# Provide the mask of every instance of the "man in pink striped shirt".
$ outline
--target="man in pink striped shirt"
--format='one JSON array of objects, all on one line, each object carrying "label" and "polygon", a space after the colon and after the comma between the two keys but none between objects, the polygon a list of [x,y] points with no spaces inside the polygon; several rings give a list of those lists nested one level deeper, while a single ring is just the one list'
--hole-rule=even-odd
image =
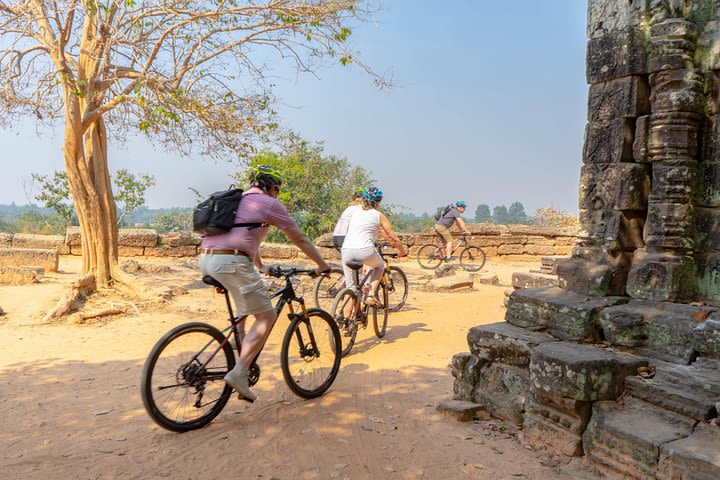
[{"label": "man in pink striped shirt", "polygon": [[[255,315],[255,321],[243,340],[239,352],[238,364],[225,376],[225,381],[247,399],[254,401],[257,397],[248,387],[248,370],[253,360],[265,343],[273,327],[277,317],[258,270],[265,273],[268,269],[259,256],[259,246],[269,231],[269,225],[257,228],[236,227],[224,234],[206,237],[202,240],[199,264],[201,272],[218,280],[232,296],[236,305],[238,316]],[[250,178],[252,187],[244,193],[235,217],[235,223],[264,223],[281,229],[295,245],[317,264],[316,273],[328,272],[330,268],[310,240],[289,216],[285,208],[276,198],[282,183],[279,173],[271,167],[261,165],[253,168]]]}]

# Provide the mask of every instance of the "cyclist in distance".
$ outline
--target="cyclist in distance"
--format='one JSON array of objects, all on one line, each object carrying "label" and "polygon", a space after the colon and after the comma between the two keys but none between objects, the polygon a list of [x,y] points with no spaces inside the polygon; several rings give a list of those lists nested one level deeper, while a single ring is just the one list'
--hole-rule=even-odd
[{"label": "cyclist in distance", "polygon": [[453,243],[453,237],[450,230],[454,223],[456,222],[463,234],[466,235],[470,233],[461,216],[464,212],[466,207],[466,201],[458,201],[451,205],[451,209],[439,219],[434,226],[436,233],[441,236],[445,244],[445,260],[448,261],[452,259]]},{"label": "cyclist in distance", "polygon": [[266,289],[258,271],[265,273],[270,269],[262,261],[259,255],[259,247],[271,225],[281,229],[295,245],[317,264],[316,274],[327,272],[330,268],[307,236],[292,220],[284,207],[276,198],[282,183],[281,175],[271,166],[261,165],[251,168],[249,176],[251,187],[245,192],[235,215],[235,223],[264,223],[268,225],[256,228],[240,227],[232,228],[228,233],[206,237],[202,240],[199,267],[202,274],[211,276],[221,283],[231,294],[236,305],[238,317],[254,315],[255,321],[243,340],[239,352],[238,362],[223,379],[241,395],[250,400],[255,400],[256,396],[248,387],[248,370],[254,358],[264,345],[273,327],[277,317]]},{"label": "cyclist in distance", "polygon": [[398,249],[400,256],[406,256],[407,252],[399,240],[386,216],[378,210],[383,194],[377,187],[371,187],[362,192],[362,207],[352,215],[344,242],[341,249],[343,269],[345,278],[345,285],[357,289],[354,273],[347,265],[348,262],[355,261],[361,262],[372,269],[370,289],[371,295],[366,299],[366,303],[371,306],[379,305],[378,299],[374,296],[381,278],[384,271],[384,261],[375,248],[374,243],[378,233],[387,238],[392,246]]},{"label": "cyclist in distance", "polygon": [[362,194],[366,189],[363,187],[359,187],[354,191],[352,200],[350,204],[342,213],[334,229],[333,236],[333,243],[337,250],[341,248],[349,227],[350,220],[353,214],[362,208]]}]

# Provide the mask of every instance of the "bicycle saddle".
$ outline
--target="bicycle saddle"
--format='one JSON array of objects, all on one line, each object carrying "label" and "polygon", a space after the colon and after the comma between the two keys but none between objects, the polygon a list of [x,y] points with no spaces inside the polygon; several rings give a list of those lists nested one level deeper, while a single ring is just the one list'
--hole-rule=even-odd
[{"label": "bicycle saddle", "polygon": [[209,275],[204,275],[202,279],[203,283],[225,290],[225,287],[218,281],[213,277]]},{"label": "bicycle saddle", "polygon": [[346,263],[346,265],[351,269],[357,271],[363,268],[363,264],[362,262],[354,261],[351,261]]}]

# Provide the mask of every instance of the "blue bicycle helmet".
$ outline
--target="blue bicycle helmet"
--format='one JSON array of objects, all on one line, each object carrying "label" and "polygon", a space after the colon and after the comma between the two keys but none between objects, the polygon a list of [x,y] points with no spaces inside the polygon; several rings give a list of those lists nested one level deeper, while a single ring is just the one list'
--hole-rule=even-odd
[{"label": "blue bicycle helmet", "polygon": [[464,201],[456,201],[455,204],[456,207],[466,207],[466,202]]},{"label": "blue bicycle helmet", "polygon": [[362,192],[362,197],[364,202],[369,204],[373,204],[378,203],[382,200],[383,194],[381,190],[376,187],[371,187]]}]

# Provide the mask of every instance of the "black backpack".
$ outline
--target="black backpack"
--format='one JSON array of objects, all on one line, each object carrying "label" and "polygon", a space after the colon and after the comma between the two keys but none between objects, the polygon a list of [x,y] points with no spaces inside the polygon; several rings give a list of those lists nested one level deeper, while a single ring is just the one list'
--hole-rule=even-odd
[{"label": "black backpack", "polygon": [[264,223],[234,223],[237,210],[243,195],[243,190],[239,189],[230,189],[225,191],[215,192],[207,199],[196,206],[193,213],[193,231],[205,236],[212,236],[227,233],[231,228],[238,227],[246,227],[252,229],[268,225]]},{"label": "black backpack", "polygon": [[444,207],[439,207],[436,212],[434,216],[435,220],[439,220],[443,217],[448,213],[449,213],[453,206],[452,204],[451,204]]}]

